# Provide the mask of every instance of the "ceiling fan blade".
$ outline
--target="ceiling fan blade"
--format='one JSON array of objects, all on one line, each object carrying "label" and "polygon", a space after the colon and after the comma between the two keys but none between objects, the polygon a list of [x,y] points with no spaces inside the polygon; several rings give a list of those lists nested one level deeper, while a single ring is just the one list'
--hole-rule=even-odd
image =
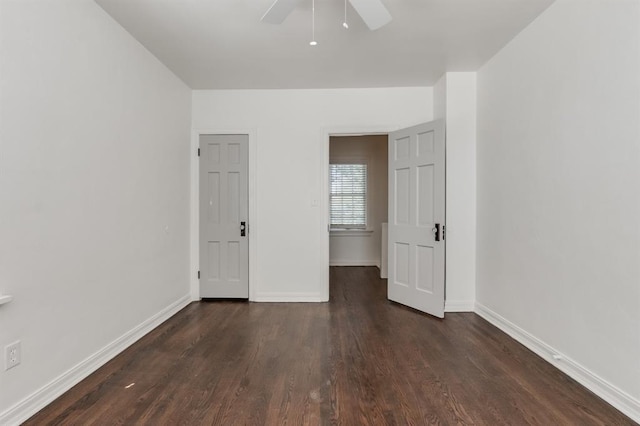
[{"label": "ceiling fan blade", "polygon": [[369,28],[371,30],[375,30],[387,24],[393,19],[381,0],[349,0],[351,5],[357,12]]},{"label": "ceiling fan blade", "polygon": [[275,0],[274,2],[261,19],[261,21],[273,24],[281,24],[297,5],[301,0]]}]

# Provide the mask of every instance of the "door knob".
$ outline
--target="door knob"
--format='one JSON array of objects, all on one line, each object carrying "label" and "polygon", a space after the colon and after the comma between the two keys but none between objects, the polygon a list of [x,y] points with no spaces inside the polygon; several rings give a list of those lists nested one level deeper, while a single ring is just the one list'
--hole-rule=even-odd
[{"label": "door knob", "polygon": [[436,223],[433,229],[432,230],[434,233],[434,237],[435,241],[439,241],[441,240],[440,229],[440,224]]},{"label": "door knob", "polygon": [[241,221],[240,224],[240,236],[242,237],[246,236],[246,223],[245,221]]}]

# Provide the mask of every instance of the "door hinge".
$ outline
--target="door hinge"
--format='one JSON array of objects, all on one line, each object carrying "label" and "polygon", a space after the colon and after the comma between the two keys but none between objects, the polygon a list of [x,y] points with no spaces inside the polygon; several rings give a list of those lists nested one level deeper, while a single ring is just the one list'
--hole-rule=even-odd
[{"label": "door hinge", "polygon": [[200,279],[200,272],[198,269],[197,274],[197,278]]},{"label": "door hinge", "polygon": [[197,153],[198,157],[200,157],[200,148],[198,148]]}]

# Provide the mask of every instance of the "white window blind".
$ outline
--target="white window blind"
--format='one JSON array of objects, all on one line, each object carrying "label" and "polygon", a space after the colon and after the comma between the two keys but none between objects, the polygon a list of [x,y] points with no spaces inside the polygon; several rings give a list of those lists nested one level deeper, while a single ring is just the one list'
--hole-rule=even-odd
[{"label": "white window blind", "polygon": [[366,216],[367,204],[366,200],[367,186],[367,164],[330,164],[330,224],[332,228],[366,228]]}]

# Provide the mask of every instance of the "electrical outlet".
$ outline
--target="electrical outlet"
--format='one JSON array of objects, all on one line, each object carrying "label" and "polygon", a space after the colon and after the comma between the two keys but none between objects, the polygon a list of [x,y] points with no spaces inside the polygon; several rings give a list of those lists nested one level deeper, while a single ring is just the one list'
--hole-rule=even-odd
[{"label": "electrical outlet", "polygon": [[21,350],[20,341],[17,341],[11,344],[10,344],[5,347],[5,370],[8,370],[20,364],[21,354]]}]

